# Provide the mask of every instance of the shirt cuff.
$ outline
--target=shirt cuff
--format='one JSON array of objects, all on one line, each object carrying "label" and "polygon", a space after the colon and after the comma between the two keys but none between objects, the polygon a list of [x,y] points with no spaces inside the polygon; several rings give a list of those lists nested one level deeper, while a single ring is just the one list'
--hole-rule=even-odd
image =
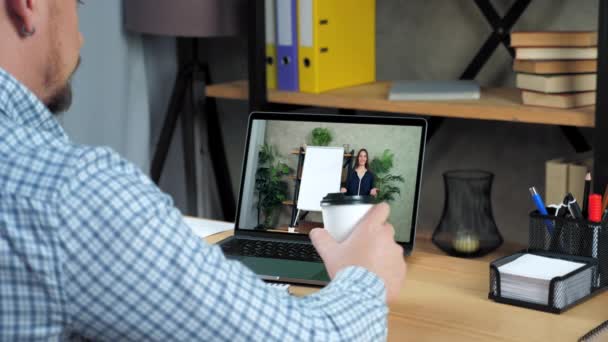
[{"label": "shirt cuff", "polygon": [[376,274],[360,266],[349,266],[337,273],[336,277],[333,279],[332,283],[342,287],[346,287],[352,292],[354,287],[371,298],[378,298],[385,302],[386,298],[386,291],[384,283]]}]

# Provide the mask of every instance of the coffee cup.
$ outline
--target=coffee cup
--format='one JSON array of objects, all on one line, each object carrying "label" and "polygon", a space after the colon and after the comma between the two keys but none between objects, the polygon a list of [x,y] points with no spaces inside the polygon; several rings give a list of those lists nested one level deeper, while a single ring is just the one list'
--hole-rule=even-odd
[{"label": "coffee cup", "polygon": [[344,241],[351,233],[357,224],[373,206],[375,202],[373,196],[347,196],[342,193],[331,193],[324,197],[321,203],[322,212],[324,227],[333,238],[339,242]]}]

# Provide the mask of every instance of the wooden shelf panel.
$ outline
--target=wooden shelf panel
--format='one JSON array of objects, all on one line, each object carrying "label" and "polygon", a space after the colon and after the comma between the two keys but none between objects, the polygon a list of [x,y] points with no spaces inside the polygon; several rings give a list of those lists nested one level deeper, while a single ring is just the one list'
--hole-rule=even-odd
[{"label": "wooden shelf panel", "polygon": [[[314,94],[268,90],[268,100],[272,103],[276,103],[309,106],[373,111],[470,119],[491,120],[585,127],[594,127],[594,116],[595,110],[594,106],[572,109],[556,109],[522,105],[520,93],[517,89],[505,88],[483,88],[481,100],[445,101],[426,102],[412,101],[391,101],[387,100],[391,82],[376,82],[374,83],[331,91],[320,94]],[[217,98],[243,100],[248,99],[248,88],[246,80],[207,86],[207,96]]]},{"label": "wooden shelf panel", "polygon": [[282,205],[291,206],[295,206],[296,204],[297,203],[292,200],[287,200],[282,202],[284,204]]},{"label": "wooden shelf panel", "polygon": [[[295,155],[297,155],[301,154],[301,153],[299,149],[295,149],[291,150],[290,154]],[[344,153],[344,157],[349,158],[347,157],[352,157],[353,155],[349,153]],[[306,154],[306,152],[305,150],[302,154]]]}]

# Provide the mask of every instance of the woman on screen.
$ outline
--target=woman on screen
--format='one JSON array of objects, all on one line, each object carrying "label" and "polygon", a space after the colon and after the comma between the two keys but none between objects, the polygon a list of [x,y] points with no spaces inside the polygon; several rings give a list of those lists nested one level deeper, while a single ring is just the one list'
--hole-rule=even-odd
[{"label": "woman on screen", "polygon": [[351,172],[347,175],[347,179],[345,187],[341,188],[341,192],[348,196],[355,196],[357,195],[366,196],[370,195],[376,197],[378,192],[378,191],[374,186],[375,175],[369,170],[368,157],[367,149],[363,148],[358,151],[355,166]]}]

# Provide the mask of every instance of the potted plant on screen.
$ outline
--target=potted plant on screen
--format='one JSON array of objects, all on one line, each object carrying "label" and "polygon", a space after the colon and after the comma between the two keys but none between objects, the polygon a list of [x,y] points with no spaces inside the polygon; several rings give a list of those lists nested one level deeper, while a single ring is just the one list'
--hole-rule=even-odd
[{"label": "potted plant on screen", "polygon": [[395,200],[396,196],[400,196],[400,189],[396,183],[404,183],[404,178],[400,175],[395,175],[391,173],[393,166],[394,153],[387,149],[380,156],[374,157],[370,164],[370,169],[375,173],[375,186],[378,190],[378,195],[376,199],[379,202],[385,201],[388,202]]},{"label": "potted plant on screen", "polygon": [[313,129],[311,133],[312,140],[311,142],[313,146],[328,146],[331,142],[333,139],[333,137],[329,129],[325,128],[321,128],[319,127],[314,129]]},{"label": "potted plant on screen", "polygon": [[[258,196],[257,208],[258,216],[257,214],[258,228],[267,228],[274,227],[278,218],[278,209],[282,206],[282,202],[287,199],[287,191],[288,185],[282,178],[290,173],[289,167],[278,159],[279,155],[271,145],[263,144],[258,155],[259,162],[255,180],[255,189]],[[264,216],[264,221],[260,225],[261,216]]]}]

